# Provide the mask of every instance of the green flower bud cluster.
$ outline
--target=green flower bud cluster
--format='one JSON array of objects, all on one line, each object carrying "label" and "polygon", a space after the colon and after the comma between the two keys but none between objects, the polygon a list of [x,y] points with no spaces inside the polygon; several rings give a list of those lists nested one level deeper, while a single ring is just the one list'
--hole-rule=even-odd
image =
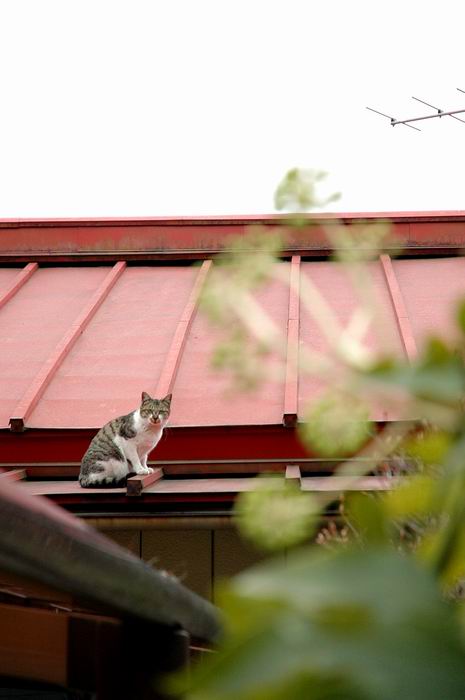
[{"label": "green flower bud cluster", "polygon": [[335,391],[330,391],[322,398],[311,405],[305,417],[305,422],[299,425],[300,436],[305,445],[318,454],[327,457],[344,457],[349,456],[361,448],[373,434],[367,406],[359,399],[350,395]]},{"label": "green flower bud cluster", "polygon": [[279,477],[269,476],[256,478],[254,490],[243,492],[237,499],[235,508],[238,526],[241,533],[258,547],[270,551],[280,550],[294,546],[308,540],[315,528],[319,509],[315,499],[309,494],[301,491],[298,486]]}]

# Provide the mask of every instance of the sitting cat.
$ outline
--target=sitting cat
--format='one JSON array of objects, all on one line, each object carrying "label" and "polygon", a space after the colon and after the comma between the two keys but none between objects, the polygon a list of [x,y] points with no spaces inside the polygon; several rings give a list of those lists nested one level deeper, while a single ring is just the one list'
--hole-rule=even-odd
[{"label": "sitting cat", "polygon": [[105,424],[92,440],[82,460],[79,478],[80,486],[85,487],[115,486],[124,482],[129,473],[148,474],[154,470],[147,466],[147,456],[160,440],[170,413],[171,394],[160,400],[151,398],[147,393],[143,391],[140,407],[131,413],[114,419]]}]

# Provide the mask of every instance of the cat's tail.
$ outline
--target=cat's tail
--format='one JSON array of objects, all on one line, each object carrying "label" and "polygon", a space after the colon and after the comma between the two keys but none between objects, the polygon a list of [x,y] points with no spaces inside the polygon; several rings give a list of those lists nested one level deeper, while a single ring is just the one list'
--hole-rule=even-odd
[{"label": "cat's tail", "polygon": [[105,477],[101,480],[97,480],[94,475],[89,476],[85,475],[79,475],[79,481],[81,488],[121,488],[126,486],[127,477],[118,480]]},{"label": "cat's tail", "polygon": [[81,487],[84,488],[89,488],[93,486],[95,484],[93,484],[88,476],[80,474],[79,477],[79,482]]}]

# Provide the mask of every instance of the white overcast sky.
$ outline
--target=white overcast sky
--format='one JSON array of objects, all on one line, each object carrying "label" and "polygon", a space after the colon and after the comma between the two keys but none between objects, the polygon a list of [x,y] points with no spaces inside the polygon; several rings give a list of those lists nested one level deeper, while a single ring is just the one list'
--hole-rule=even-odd
[{"label": "white overcast sky", "polygon": [[465,2],[311,0],[185,0],[0,0],[0,217],[163,216],[258,214],[273,212],[273,191],[284,173],[294,166],[323,169],[330,173],[329,189],[342,190],[343,198],[331,208],[337,211],[396,211],[465,209],[464,157],[465,125],[448,117],[422,122],[420,133],[403,126],[391,127],[388,121],[364,109],[368,105],[401,119],[431,112],[411,99],[412,94],[444,109],[465,108],[465,95],[455,89],[465,89]]}]

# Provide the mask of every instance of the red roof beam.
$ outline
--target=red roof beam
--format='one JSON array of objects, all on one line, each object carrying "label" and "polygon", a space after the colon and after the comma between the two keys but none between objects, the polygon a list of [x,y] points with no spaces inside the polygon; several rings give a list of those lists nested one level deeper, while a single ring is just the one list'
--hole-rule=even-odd
[{"label": "red roof beam", "polygon": [[389,255],[383,254],[380,258],[390,295],[395,316],[404,350],[409,361],[413,362],[417,356],[417,348],[410,321],[402,294],[392,263],[392,261]]},{"label": "red roof beam", "polygon": [[285,472],[285,479],[288,481],[297,484],[300,488],[301,484],[301,479],[302,477],[300,467],[299,465],[287,465]]},{"label": "red roof beam", "polygon": [[155,396],[160,398],[165,396],[171,392],[175,381],[178,368],[181,361],[184,348],[188,337],[189,331],[195,316],[200,296],[202,290],[211,265],[211,259],[203,262],[198,273],[192,290],[177,326],[176,330],[157,384]]},{"label": "red roof beam", "polygon": [[0,297],[0,309],[11,299],[28,280],[32,275],[38,268],[38,263],[29,263],[21,270],[7,289]]},{"label": "red roof beam", "polygon": [[[170,258],[205,259],[222,250],[232,235],[246,236],[249,226],[260,224],[271,227],[286,225],[287,216],[277,216],[190,218],[36,220],[0,220],[0,260],[51,259],[55,260],[92,259],[163,259]],[[341,222],[348,226],[389,221],[392,225],[392,234],[397,240],[394,246],[402,245],[405,254],[417,255],[434,250],[458,252],[462,250],[465,243],[465,212],[461,211],[440,212],[401,212],[314,214],[308,217],[308,226],[287,229],[285,249],[288,254],[322,255],[330,251],[331,247],[325,232],[328,227]]]},{"label": "red roof beam", "polygon": [[15,481],[22,480],[27,478],[27,474],[26,469],[22,468],[16,469],[0,470],[0,481],[4,480]]},{"label": "red roof beam", "polygon": [[160,468],[155,468],[152,473],[144,475],[137,475],[127,478],[127,496],[140,496],[145,488],[153,484],[157,481],[163,478],[163,470]]},{"label": "red roof beam", "polygon": [[26,391],[14,410],[9,422],[11,431],[18,432],[24,429],[26,421],[46,389],[57,370],[108,295],[116,282],[126,267],[126,262],[118,262],[112,268],[75,321],[52,352]]},{"label": "red roof beam", "polygon": [[301,260],[300,256],[293,256],[291,261],[288,321],[287,332],[287,353],[284,398],[283,425],[287,427],[294,427],[297,423],[298,399],[298,373],[299,351],[300,315],[300,264]]}]

